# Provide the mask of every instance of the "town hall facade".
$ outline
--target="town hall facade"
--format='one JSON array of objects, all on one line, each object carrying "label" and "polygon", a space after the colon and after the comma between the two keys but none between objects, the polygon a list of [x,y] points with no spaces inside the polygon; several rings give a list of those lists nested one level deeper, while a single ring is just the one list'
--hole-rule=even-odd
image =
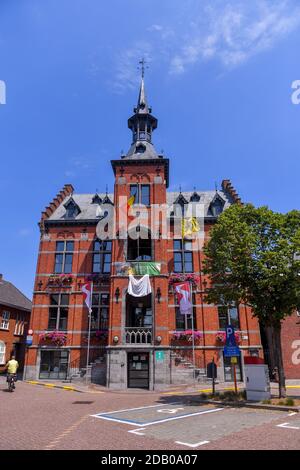
[{"label": "town hall facade", "polygon": [[[157,119],[153,116],[146,97],[144,81],[142,77],[137,106],[127,124],[132,133],[132,143],[127,154],[111,161],[115,181],[113,194],[77,194],[71,184],[65,185],[42,214],[39,225],[41,233],[34,290],[31,323],[33,342],[27,351],[26,366],[26,379],[88,380],[115,389],[139,388],[150,389],[162,389],[174,384],[191,383],[206,374],[207,364],[215,359],[219,380],[233,381],[233,367],[228,359],[223,356],[225,325],[233,324],[242,353],[237,368],[237,378],[243,381],[243,357],[248,354],[263,357],[259,324],[246,305],[219,306],[206,304],[204,292],[210,282],[203,272],[203,242],[195,250],[193,243],[178,226],[177,220],[188,205],[199,205],[202,209],[201,231],[204,242],[220,213],[232,204],[240,204],[241,200],[229,180],[223,180],[221,188],[207,191],[168,192],[170,160],[156,152],[151,137],[157,126]],[[182,315],[174,292],[174,284],[186,280],[190,282],[193,315]],[[129,281],[133,278],[137,282],[145,278],[146,294],[139,296],[129,295]],[[90,281],[93,287],[91,320],[83,298],[82,285]],[[165,209],[157,215],[153,206]],[[164,230],[167,221],[168,229]]]}]

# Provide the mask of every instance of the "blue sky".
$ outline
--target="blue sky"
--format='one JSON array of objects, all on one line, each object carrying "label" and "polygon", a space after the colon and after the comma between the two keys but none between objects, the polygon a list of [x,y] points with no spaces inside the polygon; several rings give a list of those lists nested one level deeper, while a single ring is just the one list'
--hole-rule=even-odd
[{"label": "blue sky", "polygon": [[146,74],[146,87],[149,101],[159,122],[154,137],[155,147],[171,160],[170,189],[211,189],[224,178],[230,178],[243,200],[284,212],[299,207],[300,105],[291,104],[292,82],[300,78],[299,54],[300,46],[300,6],[297,0],[254,0],[250,2],[230,0],[150,0],[112,0],[105,2],[93,0],[0,0],[0,79],[6,83],[6,105],[0,105],[0,155],[1,161],[0,184],[1,192],[0,271],[30,297],[34,279],[39,238],[37,223],[41,212],[65,183],[72,183],[76,192],[90,193],[113,188],[113,176],[109,160],[118,158],[122,150],[127,151],[130,145],[130,132],[127,128],[127,121],[137,100],[139,79],[138,60],[144,55],[150,64]]}]

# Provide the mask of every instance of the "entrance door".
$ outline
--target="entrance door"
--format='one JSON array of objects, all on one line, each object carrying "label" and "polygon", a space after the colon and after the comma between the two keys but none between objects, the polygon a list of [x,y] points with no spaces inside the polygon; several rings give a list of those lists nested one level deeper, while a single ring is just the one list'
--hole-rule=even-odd
[{"label": "entrance door", "polygon": [[67,378],[68,360],[69,351],[65,350],[46,350],[41,352],[41,359],[40,372],[39,379],[57,379],[64,380]]},{"label": "entrance door", "polygon": [[[233,382],[234,380],[234,368],[232,363],[231,365],[231,359],[232,358],[223,356],[224,360],[224,374],[225,382]],[[241,363],[241,359],[239,356],[236,366],[236,377],[237,381],[242,381],[242,372]]]},{"label": "entrance door", "polygon": [[128,388],[136,388],[149,389],[149,353],[142,353],[138,352],[136,353],[128,353]]}]

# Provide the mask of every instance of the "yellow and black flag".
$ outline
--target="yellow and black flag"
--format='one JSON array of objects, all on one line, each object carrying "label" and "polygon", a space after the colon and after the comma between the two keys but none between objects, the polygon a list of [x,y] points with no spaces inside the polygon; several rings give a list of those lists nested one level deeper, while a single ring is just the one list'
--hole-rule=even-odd
[{"label": "yellow and black flag", "polygon": [[189,236],[200,231],[200,227],[198,221],[196,217],[191,217],[189,218],[184,218],[182,221],[182,236],[183,238],[187,236]]}]

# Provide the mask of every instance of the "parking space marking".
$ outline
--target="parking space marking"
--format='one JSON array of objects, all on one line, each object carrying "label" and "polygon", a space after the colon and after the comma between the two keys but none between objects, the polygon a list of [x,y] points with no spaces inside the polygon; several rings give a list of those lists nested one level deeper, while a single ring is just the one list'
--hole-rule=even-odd
[{"label": "parking space marking", "polygon": [[291,427],[290,423],[283,423],[276,426],[278,427],[291,429],[300,430],[300,427],[292,426]]},{"label": "parking space marking", "polygon": [[[224,410],[224,408],[216,408],[202,411],[192,413],[188,413],[183,415],[167,418],[155,420],[148,422],[144,423],[140,423],[129,419],[123,418],[114,418],[110,416],[111,413],[96,414],[91,416],[96,418],[101,419],[117,422],[132,425],[142,427],[150,426],[167,422],[175,420],[183,419],[195,416],[212,413]],[[124,411],[131,411],[141,409],[157,407],[156,406],[145,407],[126,410]],[[163,405],[158,405],[161,406]],[[113,412],[116,413],[118,412]]]},{"label": "parking space marking", "polygon": [[209,443],[211,441],[205,441],[207,440],[203,441],[193,444],[187,443],[186,443],[179,441],[175,441],[175,443],[182,445],[183,445],[187,446],[191,448],[195,448]]},{"label": "parking space marking", "polygon": [[138,435],[144,436],[145,434],[139,431],[145,430],[144,429],[146,428],[138,428],[140,429],[136,429],[128,431],[128,433],[130,433]]},{"label": "parking space marking", "polygon": [[[112,414],[124,412],[131,411],[146,409],[160,407],[163,405],[161,404],[157,404],[159,405],[152,405],[140,407],[134,408],[125,409],[112,411],[106,412],[98,413],[95,415],[90,415],[96,417],[101,414]],[[168,405],[173,405],[180,404],[179,402],[173,402]]]}]

